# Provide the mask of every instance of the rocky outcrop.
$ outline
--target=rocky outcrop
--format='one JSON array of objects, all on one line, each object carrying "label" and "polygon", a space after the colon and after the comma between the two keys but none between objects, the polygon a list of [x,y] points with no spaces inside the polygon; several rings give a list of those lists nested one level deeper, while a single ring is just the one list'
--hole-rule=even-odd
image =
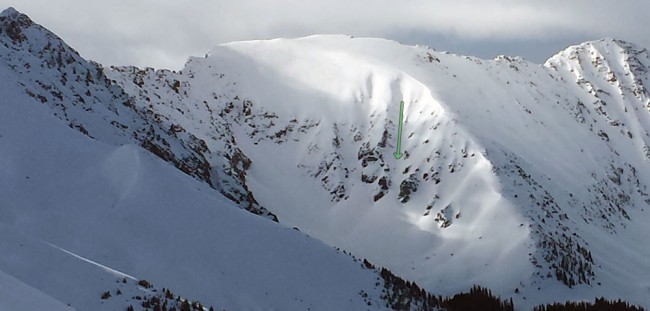
[{"label": "rocky outcrop", "polygon": [[[89,137],[113,144],[137,144],[185,173],[218,189],[226,196],[253,213],[267,216],[277,222],[277,217],[261,207],[245,184],[245,171],[251,164],[238,148],[229,149],[227,154],[213,154],[206,142],[185,130],[180,124],[170,122],[169,118],[152,109],[150,96],[133,96],[125,92],[122,85],[107,78],[105,68],[96,63],[87,61],[55,35],[39,25],[34,23],[25,15],[11,9],[0,15],[0,57],[17,75],[19,84],[27,94],[48,107],[54,115]],[[131,67],[133,84],[143,85],[143,76],[154,71],[141,71]],[[168,89],[180,93],[181,84],[178,80],[166,84]],[[222,176],[230,181],[226,185],[220,184]],[[232,136],[225,145],[234,145]]]}]

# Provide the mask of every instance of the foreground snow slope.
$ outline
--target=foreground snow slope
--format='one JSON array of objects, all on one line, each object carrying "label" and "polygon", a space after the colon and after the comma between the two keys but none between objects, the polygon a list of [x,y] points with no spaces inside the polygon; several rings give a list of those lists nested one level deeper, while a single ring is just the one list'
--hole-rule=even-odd
[{"label": "foreground snow slope", "polygon": [[146,279],[162,287],[170,287],[185,297],[201,300],[204,304],[231,310],[272,309],[351,310],[369,307],[359,293],[363,290],[370,295],[369,300],[378,301],[377,272],[362,269],[360,263],[301,233],[240,210],[206,184],[195,180],[134,145],[115,146],[90,139],[48,114],[44,106],[33,103],[32,98],[20,93],[9,68],[0,63],[0,93],[3,97],[0,109],[0,251],[0,284],[3,292],[2,306],[6,308],[64,310],[67,305],[79,310],[112,310],[125,308],[129,303],[138,304],[130,298],[143,290],[135,287],[109,300],[100,300],[100,293],[120,287],[119,281],[130,276]]},{"label": "foreground snow slope", "polygon": [[[650,249],[642,240],[650,231],[644,224],[648,221],[650,159],[648,73],[649,60],[647,50],[613,39],[590,42],[562,51],[541,67],[518,58],[501,57],[486,60],[438,52],[426,47],[404,46],[392,41],[338,36],[315,36],[297,39],[238,42],[215,47],[205,58],[191,58],[181,72],[113,68],[106,74],[134,97],[135,105],[155,109],[171,124],[179,124],[205,142],[210,150],[223,132],[235,136],[235,143],[251,161],[244,180],[262,206],[279,216],[280,221],[385,266],[437,293],[450,294],[480,283],[525,305],[557,300],[590,298],[599,295],[650,305],[649,261]],[[402,159],[394,159],[399,101],[406,102]]]}]

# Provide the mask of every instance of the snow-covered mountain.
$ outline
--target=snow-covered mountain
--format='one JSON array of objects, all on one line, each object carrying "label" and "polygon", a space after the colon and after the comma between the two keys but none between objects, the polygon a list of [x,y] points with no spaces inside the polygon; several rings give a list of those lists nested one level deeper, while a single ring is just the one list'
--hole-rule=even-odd
[{"label": "snow-covered mountain", "polygon": [[[180,296],[222,310],[272,309],[277,310],[348,310],[383,309],[394,304],[388,296],[399,297],[402,290],[416,288],[411,284],[399,288],[372,266],[304,234],[237,208],[235,195],[225,196],[215,190],[216,182],[225,183],[226,177],[218,178],[209,174],[222,174],[220,170],[211,168],[210,154],[202,141],[177,127],[172,128],[135,106],[124,92],[105,78],[99,65],[86,62],[59,39],[11,8],[0,15],[0,110],[0,262],[0,310],[126,310],[130,304],[139,310],[151,310],[156,301],[183,311]],[[411,298],[414,307],[428,299],[424,296]],[[234,181],[230,187],[222,186],[220,191],[238,191]],[[220,153],[225,159],[233,149]],[[263,209],[248,209],[256,214]]]},{"label": "snow-covered mountain", "polygon": [[252,212],[275,218],[271,213],[260,207],[244,183],[239,181],[245,174],[244,168],[249,161],[227,137],[222,138],[224,146],[212,155],[203,141],[199,140],[179,126],[161,120],[162,116],[156,112],[145,108],[133,106],[133,100],[119,87],[110,83],[106,77],[100,64],[86,61],[56,36],[39,25],[35,24],[26,16],[11,9],[4,11],[3,44],[6,51],[0,56],[13,70],[20,85],[25,88],[25,92],[51,109],[53,114],[92,138],[115,144],[135,143],[171,163],[182,171],[216,188],[219,184],[221,192]]},{"label": "snow-covered mountain", "polygon": [[[224,307],[355,309],[383,305],[379,273],[318,242],[315,238],[382,266],[436,294],[452,295],[479,283],[523,308],[554,301],[592,299],[596,296],[622,299],[650,307],[650,248],[647,244],[650,197],[650,96],[649,51],[624,41],[605,39],[567,48],[540,65],[504,56],[487,61],[384,40],[330,35],[234,43],[217,46],[204,57],[191,57],[181,71],[102,66],[85,60],[50,32],[10,8],[0,16],[0,54],[6,102],[0,140],[4,173],[0,207],[8,216],[2,222],[7,250],[20,249],[15,243],[29,245],[23,257],[46,253],[33,261],[4,260],[0,276],[82,309],[93,305],[56,285],[61,275],[39,280],[32,266],[49,271],[45,256],[59,256],[63,266],[82,259],[92,273],[76,267],[67,280],[103,278],[109,283],[93,282],[95,292],[115,282],[117,270],[175,288],[184,295]],[[400,100],[405,102],[402,158],[395,159]],[[297,228],[311,237],[229,207],[236,206]],[[175,166],[162,165],[155,156]],[[323,297],[335,297],[328,306]]]}]

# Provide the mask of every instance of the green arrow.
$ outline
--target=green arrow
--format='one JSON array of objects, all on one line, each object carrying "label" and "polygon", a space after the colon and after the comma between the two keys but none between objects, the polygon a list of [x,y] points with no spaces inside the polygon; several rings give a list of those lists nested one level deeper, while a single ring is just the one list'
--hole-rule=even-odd
[{"label": "green arrow", "polygon": [[396,159],[400,159],[403,155],[401,152],[401,138],[402,136],[403,118],[404,102],[402,101],[401,100],[400,104],[399,123],[398,128],[397,149],[395,153],[393,154]]}]

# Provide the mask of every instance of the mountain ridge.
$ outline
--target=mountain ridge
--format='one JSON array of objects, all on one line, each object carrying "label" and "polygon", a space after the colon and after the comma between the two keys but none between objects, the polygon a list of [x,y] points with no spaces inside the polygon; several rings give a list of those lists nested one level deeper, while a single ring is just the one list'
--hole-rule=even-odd
[{"label": "mountain ridge", "polygon": [[[381,97],[380,92],[399,92],[399,84],[393,84],[394,78],[401,81],[413,79],[410,85],[422,85],[422,81],[429,79],[427,76],[416,71],[405,73],[390,73],[390,65],[385,66],[379,71],[388,71],[388,80],[386,82],[373,80],[378,74],[372,74],[360,80],[339,79],[334,86],[319,86],[319,81],[325,81],[326,77],[317,74],[303,78],[308,80],[300,80],[304,72],[320,72],[319,67],[341,68],[340,71],[346,73],[345,66],[351,66],[349,61],[341,61],[341,65],[335,63],[348,55],[340,55],[342,49],[348,52],[357,48],[364,52],[371,50],[390,50],[385,46],[393,43],[382,39],[376,46],[368,47],[365,43],[352,48],[354,42],[364,41],[373,41],[372,39],[354,39],[343,36],[315,36],[296,40],[251,41],[224,45],[231,50],[238,49],[247,53],[240,61],[233,60],[232,52],[222,52],[224,47],[211,51],[206,62],[199,59],[191,59],[185,69],[195,74],[196,68],[207,67],[216,68],[218,63],[224,73],[231,71],[226,64],[239,63],[237,70],[229,74],[240,77],[268,76],[263,82],[256,80],[249,85],[243,78],[230,84],[240,83],[238,89],[249,94],[240,106],[238,103],[231,104],[223,111],[235,114],[235,119],[245,126],[243,130],[254,128],[248,136],[256,137],[248,152],[252,156],[252,170],[255,170],[255,163],[261,164],[264,168],[278,164],[272,164],[283,160],[275,159],[272,162],[264,162],[265,155],[262,158],[253,156],[255,143],[262,144],[264,140],[270,139],[284,145],[292,143],[292,140],[304,140],[296,137],[295,128],[310,127],[320,134],[309,139],[315,142],[312,145],[299,148],[303,150],[311,150],[310,156],[298,164],[287,164],[287,169],[295,165],[305,168],[311,174],[321,179],[321,185],[329,192],[331,202],[342,202],[348,200],[350,187],[346,181],[355,169],[368,172],[359,174],[362,182],[369,183],[376,187],[369,197],[382,200],[387,193],[399,186],[399,193],[394,192],[403,202],[405,198],[412,196],[418,184],[426,183],[425,178],[411,178],[412,170],[406,177],[391,181],[390,175],[408,170],[406,166],[400,166],[384,155],[394,146],[395,123],[390,116],[397,116],[396,105],[401,98],[388,94],[388,97]],[[471,57],[458,57],[453,55],[441,54],[429,50],[421,51],[420,49],[416,55],[408,54],[404,50],[413,49],[409,47],[400,47],[389,53],[405,53],[408,60],[417,59],[424,64],[432,64],[436,70],[445,71],[445,68],[452,65],[438,65],[437,58],[441,63],[448,62],[457,66],[457,72],[446,74],[450,78],[464,74],[463,70],[479,75],[474,81],[501,81],[499,84],[509,85],[510,81],[505,81],[499,76],[482,76],[474,68],[483,66],[485,64],[491,69],[500,73],[518,75],[518,78],[524,82],[529,79],[530,83],[525,84],[520,82],[517,86],[507,87],[515,89],[507,92],[515,92],[520,98],[506,101],[513,102],[513,107],[501,108],[509,114],[521,117],[517,124],[499,122],[504,114],[490,114],[488,110],[486,113],[476,114],[476,106],[470,106],[469,103],[479,102],[480,98],[472,98],[468,94],[494,94],[493,90],[499,90],[501,86],[488,88],[476,88],[476,91],[456,91],[454,94],[448,95],[443,93],[448,90],[459,90],[458,86],[450,85],[449,79],[426,83],[428,89],[421,89],[414,92],[428,98],[427,93],[434,94],[433,98],[417,99],[421,101],[427,100],[430,106],[418,106],[427,111],[430,116],[432,113],[441,117],[432,122],[441,126],[459,124],[462,119],[462,126],[449,132],[450,140],[454,132],[459,133],[464,130],[467,142],[459,141],[452,145],[470,144],[456,150],[458,156],[452,156],[451,160],[428,173],[429,180],[435,174],[441,175],[440,168],[445,168],[448,172],[447,175],[453,174],[461,168],[463,159],[471,154],[488,159],[485,173],[489,175],[492,167],[494,170],[511,170],[504,176],[498,178],[512,180],[513,176],[519,176],[512,182],[529,184],[531,188],[545,188],[541,180],[548,178],[550,176],[570,183],[575,183],[577,176],[585,176],[588,180],[589,173],[567,173],[572,171],[566,166],[571,163],[580,163],[580,148],[575,148],[581,144],[575,139],[559,133],[552,133],[553,135],[530,136],[523,137],[530,142],[526,143],[516,134],[522,130],[513,130],[513,125],[526,128],[525,122],[539,124],[544,129],[549,126],[562,124],[562,122],[572,124],[574,117],[569,112],[573,107],[567,103],[585,101],[582,91],[578,92],[572,86],[564,84],[568,77],[555,77],[545,66],[535,65],[521,60],[501,58],[494,61],[485,61]],[[556,227],[549,226],[549,229],[538,228],[530,231],[536,231],[538,235],[538,248],[547,245],[545,251],[530,260],[538,263],[546,261],[549,267],[537,272],[540,277],[550,274],[552,279],[558,279],[572,287],[578,284],[592,283],[591,271],[593,256],[584,245],[590,244],[579,236],[571,238],[563,233],[554,231],[557,227],[572,233],[577,233],[562,223],[569,214],[560,212],[560,205],[572,206],[571,196],[562,190],[557,190],[567,203],[557,203],[549,190],[536,190],[531,203],[538,206],[549,206],[542,214],[536,211],[524,218],[535,217],[535,221],[548,221],[546,216],[558,213],[560,216],[552,220]],[[605,199],[602,199],[594,195],[585,194],[585,208],[590,205],[599,206],[610,201],[612,206],[584,212],[590,215],[577,215],[577,218],[593,218],[594,212],[598,217],[613,213],[615,220],[601,220],[604,226],[611,230],[618,221],[620,226],[625,226],[626,218],[624,205],[629,204],[631,195],[638,195],[642,202],[647,199],[645,188],[636,174],[636,167],[613,166],[608,174],[615,180],[630,179],[631,182],[641,185],[637,192],[634,189],[625,190],[620,185],[612,185],[612,179],[604,176],[596,178],[601,185],[594,185],[592,190],[604,195]],[[343,120],[354,116],[366,116],[372,118],[374,110],[375,116],[379,115],[379,118],[366,125],[366,129],[374,127],[379,130],[369,132],[372,138],[368,141],[367,147],[359,146],[361,148],[353,151],[345,150],[345,145],[355,141],[355,137],[363,137],[357,133],[346,134],[354,131],[350,128],[349,121],[341,121],[330,129],[322,126],[326,119],[332,119],[336,110],[328,110],[339,105],[346,104],[335,109],[345,109],[347,116],[342,117]],[[603,116],[600,114],[597,106],[590,109],[594,109],[595,113],[590,113],[598,117],[591,123],[607,121],[608,126],[593,132],[595,128],[575,127],[575,130],[586,138],[600,152],[609,152],[616,158],[613,147],[605,141],[605,137],[615,134],[606,134],[609,131],[609,119],[600,120]],[[279,121],[273,116],[274,121],[262,126],[273,130],[259,130],[259,125],[254,124],[255,113],[247,116],[245,111],[253,109],[257,103],[264,105],[264,102],[270,103],[265,107],[275,113],[285,112],[284,122],[289,124],[286,126],[276,126]],[[578,95],[570,95],[561,103],[559,101],[553,102],[545,95],[535,91],[535,82],[517,72],[528,71],[525,76],[539,75],[543,82],[553,85],[556,89],[565,90],[565,93]],[[575,150],[564,154],[570,156],[563,161],[547,153],[554,149],[540,153],[530,153],[528,145],[548,144],[551,141],[557,140],[561,147]],[[280,218],[288,217],[293,219],[285,219],[295,225],[315,236],[323,237],[332,229],[322,228],[318,234],[305,228],[318,225],[304,218],[296,219],[295,214],[302,213],[294,209],[288,215],[279,212]],[[439,220],[430,224],[442,224],[446,229],[449,225],[453,226],[455,216],[465,214],[464,211],[444,208],[448,203],[439,205],[439,212],[432,213]],[[415,122],[414,115],[427,115],[425,112],[419,112],[410,105],[408,95],[402,96],[407,103],[406,111],[405,132],[407,136],[416,132],[409,128],[410,122]],[[308,96],[302,96],[303,86],[313,87],[319,91],[316,94],[326,94],[333,89],[335,92],[346,89],[344,85],[354,85],[348,88],[362,90],[354,95],[334,93],[328,96],[316,95],[307,92]],[[369,63],[354,57],[355,69],[352,72],[372,71],[378,59],[371,57]],[[345,245],[344,248],[355,251],[360,246],[347,244],[341,237],[329,236],[332,245]],[[545,173],[531,181],[530,172],[526,172],[533,168],[529,165],[545,165]],[[343,159],[354,158],[351,154],[358,155],[360,168],[343,164]],[[519,200],[525,194],[513,193],[514,197],[508,198],[518,206],[531,204]],[[289,83],[291,86],[278,85],[278,81],[271,81],[275,77],[292,77]],[[509,151],[495,159],[494,156],[485,156],[505,147]],[[308,198],[284,202],[281,205],[290,206],[305,202]],[[277,105],[277,103],[295,102],[295,103],[305,102],[305,103],[314,102],[311,106],[295,105]],[[291,89],[291,95],[277,94],[273,89]],[[544,111],[544,106],[538,106],[541,101],[552,105],[551,112]],[[358,224],[348,224],[334,230],[336,231],[346,228],[355,228],[358,231]],[[646,135],[642,126],[641,131],[632,135],[643,140]],[[368,112],[358,106],[365,101],[371,104]],[[533,120],[528,116],[536,113],[543,113],[542,119]],[[408,138],[404,147],[407,154],[412,151]],[[439,101],[440,96],[451,97],[454,105],[449,104],[449,100]],[[426,138],[436,137],[422,133],[420,142],[423,144]],[[218,57],[221,52],[225,57],[218,61],[209,61],[210,58]],[[592,166],[598,173],[602,164],[594,162]],[[493,137],[499,137],[499,140],[510,139],[510,143],[496,142]],[[371,260],[395,267],[370,255]],[[494,118],[478,127],[482,118]],[[259,180],[272,180],[272,172]],[[500,97],[506,99],[510,97],[507,93],[497,93]],[[238,140],[241,145],[246,138],[240,133]],[[483,133],[497,132],[490,135],[486,142]],[[325,55],[319,54],[318,48],[326,48]],[[641,124],[647,124],[645,115],[641,115]],[[324,115],[320,122],[312,119],[319,115]],[[364,249],[358,253],[371,254],[371,250]],[[383,59],[393,59],[395,55],[381,56]],[[424,201],[421,206],[423,206],[421,213],[426,213],[424,206],[429,206]],[[434,207],[439,199],[435,199],[429,202]],[[300,45],[300,49],[291,50],[292,45]],[[569,248],[567,255],[556,256]],[[420,161],[427,162],[426,158],[433,159],[434,157],[422,157]],[[315,217],[315,222],[326,216],[322,215]],[[305,174],[295,170],[291,175]],[[314,65],[316,61],[322,64],[325,59],[326,65]],[[623,170],[623,178],[615,177]],[[318,154],[318,149],[327,151],[324,154]],[[315,158],[313,162],[305,162],[308,158]],[[555,163],[564,163],[562,166],[555,167]],[[253,69],[242,70],[246,65]],[[296,120],[296,126],[291,125],[291,121]],[[434,177],[435,184],[441,176]],[[386,241],[391,239],[386,236],[381,237]],[[319,103],[331,102],[331,106]],[[281,152],[286,146],[273,152]],[[345,218],[356,219],[357,216],[350,216]],[[427,128],[420,128],[418,131],[426,131]],[[523,153],[525,157],[517,156],[518,153]],[[266,186],[257,186],[262,191]],[[403,270],[398,270],[399,273],[409,273]],[[478,144],[470,142],[485,141]],[[314,191],[307,191],[312,196]],[[306,182],[300,181],[302,187]],[[647,110],[639,110],[647,114]],[[437,126],[432,126],[428,130],[431,130]],[[520,146],[513,150],[512,146]],[[330,59],[334,64],[327,63]],[[260,136],[259,132],[267,133]],[[333,146],[332,149],[323,146]],[[284,192],[293,187],[287,187]],[[440,89],[431,88],[432,85]],[[232,96],[231,100],[239,96]],[[641,161],[639,165],[646,165]],[[297,91],[292,90],[299,86]],[[255,66],[247,63],[253,62]],[[558,117],[564,121],[559,122]],[[374,219],[378,224],[380,220]],[[273,210],[280,207],[272,207]],[[265,115],[261,112],[258,115]],[[487,84],[497,84],[497,82]],[[548,273],[543,270],[548,269]]]},{"label": "mountain ridge", "polygon": [[[118,145],[135,143],[194,178],[203,181],[241,207],[303,231],[323,241],[365,257],[436,293],[452,294],[476,284],[487,285],[503,297],[512,297],[520,305],[528,306],[565,299],[590,299],[598,295],[644,304],[645,286],[639,276],[650,268],[639,259],[649,254],[634,237],[647,233],[640,225],[647,219],[648,189],[648,133],[650,129],[647,50],[613,39],[597,40],[563,50],[542,65],[504,56],[488,60],[439,52],[427,47],[409,47],[384,39],[354,38],[340,35],[228,43],[212,49],[204,58],[191,57],[181,71],[107,67],[77,59],[59,38],[62,48],[39,55],[47,44],[12,52],[14,45],[32,41],[20,31],[1,29],[10,36],[1,57],[14,71],[26,94],[50,109],[59,119],[88,136]],[[403,159],[392,158],[396,140],[398,103],[405,100]],[[635,263],[622,279],[611,271],[619,271],[617,259],[607,253],[607,248],[618,247],[626,260]],[[33,78],[30,69],[40,64],[53,78],[46,82]],[[4,14],[5,20],[22,15],[14,10]],[[67,67],[66,54],[75,59]]]},{"label": "mountain ridge", "polygon": [[[208,160],[211,156],[206,148],[205,143],[176,125],[167,123],[156,113],[147,109],[133,106],[129,96],[119,87],[108,81],[100,64],[85,61],[81,56],[58,37],[42,27],[34,23],[25,15],[11,9],[4,17],[3,25],[9,25],[3,29],[12,42],[3,42],[5,48],[12,50],[16,44],[23,49],[9,52],[1,56],[9,63],[13,63],[12,68],[16,73],[29,80],[21,82],[29,95],[50,106],[56,116],[69,123],[70,127],[77,128],[86,135],[114,143],[135,142],[186,173],[213,186],[218,182],[227,190],[222,191],[243,207],[257,214],[262,214],[277,221],[276,217],[258,204],[252,195],[238,179],[243,172],[241,165],[246,166],[247,160],[235,148],[226,155],[230,160],[218,164],[221,168],[221,173]],[[47,82],[29,76],[32,64],[49,69],[48,74],[54,78]],[[61,102],[65,99],[73,103],[65,105]],[[215,180],[214,175],[220,176],[223,180]],[[93,109],[104,110],[95,113]],[[95,90],[87,88],[95,85]],[[12,36],[21,39],[15,41]]]}]

